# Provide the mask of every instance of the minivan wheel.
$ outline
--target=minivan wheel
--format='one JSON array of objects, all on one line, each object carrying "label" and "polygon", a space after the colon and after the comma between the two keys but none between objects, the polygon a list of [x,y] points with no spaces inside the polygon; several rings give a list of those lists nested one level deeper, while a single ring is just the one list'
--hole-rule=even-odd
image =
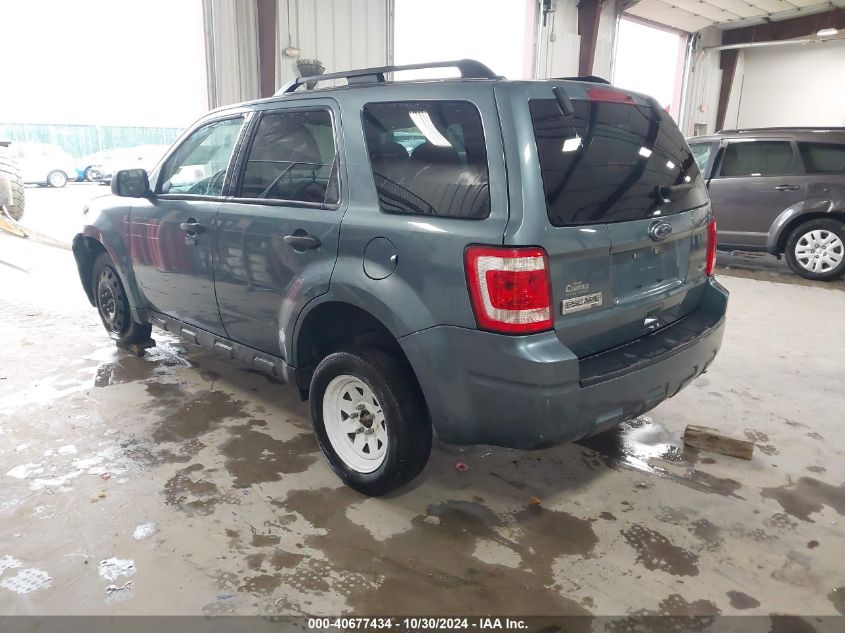
[{"label": "minivan wheel", "polygon": [[331,468],[347,485],[366,495],[379,496],[392,491],[409,482],[421,472],[430,455],[432,439],[431,425],[424,405],[407,370],[390,355],[373,347],[355,347],[327,355],[317,366],[310,385],[310,403],[312,421],[319,445]]},{"label": "minivan wheel", "polygon": [[68,179],[67,175],[63,172],[59,170],[56,170],[49,173],[47,179],[47,183],[52,187],[56,188],[60,188],[64,187],[68,183]]},{"label": "minivan wheel", "polygon": [[132,318],[126,293],[123,284],[109,255],[102,252],[95,260],[92,271],[92,283],[94,299],[103,325],[112,337],[119,342],[127,344],[144,342],[150,338],[152,325],[136,323]]},{"label": "minivan wheel", "polygon": [[801,224],[792,232],[787,240],[785,253],[787,262],[793,272],[807,279],[827,281],[837,279],[845,273],[845,233],[842,222],[832,219],[817,219]]}]

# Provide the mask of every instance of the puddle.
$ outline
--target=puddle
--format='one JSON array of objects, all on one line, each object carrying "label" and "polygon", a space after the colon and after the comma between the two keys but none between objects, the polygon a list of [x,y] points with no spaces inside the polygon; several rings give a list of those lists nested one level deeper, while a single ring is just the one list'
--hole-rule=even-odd
[{"label": "puddle", "polygon": [[727,595],[730,601],[730,605],[734,608],[740,610],[745,610],[759,607],[761,604],[758,600],[740,591],[728,591]]},{"label": "puddle", "polygon": [[53,579],[45,571],[33,568],[20,569],[20,571],[14,576],[9,576],[3,577],[0,581],[0,587],[19,594],[25,594],[50,587]]},{"label": "puddle", "polygon": [[129,559],[119,559],[115,557],[103,560],[99,564],[98,572],[101,577],[112,583],[122,576],[130,577],[136,573],[136,569],[134,561]]},{"label": "puddle", "polygon": [[698,576],[698,556],[684,549],[673,544],[662,534],[639,524],[635,524],[621,532],[627,542],[637,553],[637,562],[642,564],[646,569],[664,571],[675,576]]},{"label": "puddle", "polygon": [[237,488],[245,488],[257,483],[280,481],[283,474],[300,473],[306,470],[319,459],[318,446],[313,434],[309,432],[298,435],[288,441],[280,441],[263,432],[258,431],[253,427],[267,424],[260,420],[254,420],[247,424],[235,426],[229,429],[232,437],[220,446],[220,450],[226,458],[225,467],[234,478],[233,485]]},{"label": "puddle", "polygon": [[845,615],[845,586],[834,589],[826,596],[832,603],[834,607],[841,615]]},{"label": "puddle", "polygon": [[[515,614],[557,614],[590,615],[582,605],[560,593],[551,570],[554,559],[562,554],[586,555],[590,553],[597,539],[589,521],[545,509],[502,518],[481,503],[461,500],[450,500],[429,507],[426,513],[413,518],[409,529],[380,540],[376,539],[367,528],[350,520],[346,509],[363,500],[348,488],[293,491],[282,504],[285,509],[298,514],[325,533],[306,537],[304,544],[321,552],[320,558],[307,557],[292,570],[284,570],[261,580],[280,586],[285,583],[315,596],[328,590],[341,593],[355,612],[405,614],[435,612],[442,615],[482,613],[494,603],[500,611]],[[512,568],[512,555],[499,564],[482,561],[474,555],[480,544],[491,542],[520,554],[519,568]],[[571,527],[574,532],[563,538],[561,525]],[[426,521],[426,517],[438,517],[439,523]]]},{"label": "puddle", "polygon": [[697,458],[697,451],[684,446],[678,437],[659,424],[654,422],[649,416],[640,416],[625,422],[601,434],[581,440],[577,443],[603,455],[610,460],[611,465],[624,464],[641,471],[658,474],[662,474],[662,470],[652,465],[650,460],[660,460],[674,463],[685,462],[694,463]]},{"label": "puddle", "polygon": [[657,609],[651,610],[642,609],[634,612],[629,617],[612,621],[604,629],[609,633],[636,633],[647,630],[651,633],[695,633],[712,631],[717,616],[721,614],[721,610],[711,601],[702,599],[690,602],[681,595],[676,593],[670,595],[659,603]]},{"label": "puddle", "polygon": [[177,386],[160,383],[147,383],[147,391],[158,398],[156,404],[165,412],[152,434],[152,438],[156,443],[177,442],[198,438],[214,428],[225,419],[245,416],[245,402],[233,399],[229,394],[219,391],[205,390],[189,394]]},{"label": "puddle", "polygon": [[824,506],[828,506],[835,510],[839,515],[845,515],[845,486],[834,486],[809,477],[800,477],[796,483],[780,487],[764,488],[761,494],[764,499],[774,499],[779,503],[785,512],[794,517],[807,522],[815,522],[810,518],[811,514],[821,512]]},{"label": "puddle", "polygon": [[164,489],[165,503],[177,508],[202,515],[210,514],[214,510],[214,506],[221,500],[218,496],[219,489],[215,483],[206,480],[193,478],[192,474],[205,470],[201,464],[193,464],[185,468],[178,470],[165,484]]},{"label": "puddle", "polygon": [[100,388],[137,381],[142,381],[158,376],[166,375],[173,368],[191,367],[190,363],[179,355],[179,350],[166,342],[146,351],[145,356],[141,357],[124,356],[112,361],[100,364],[97,368],[94,380],[94,386]]}]

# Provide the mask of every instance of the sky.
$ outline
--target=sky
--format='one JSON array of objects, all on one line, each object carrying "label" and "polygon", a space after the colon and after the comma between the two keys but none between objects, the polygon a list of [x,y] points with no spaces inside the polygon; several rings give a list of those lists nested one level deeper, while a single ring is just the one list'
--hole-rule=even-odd
[{"label": "sky", "polygon": [[[468,58],[472,58],[484,63],[496,73],[512,79],[527,78],[530,74],[533,14],[528,12],[529,7],[533,8],[535,2],[528,0],[395,0],[394,63],[399,64]],[[508,35],[493,37],[487,36],[484,31]],[[428,74],[441,77],[445,74],[441,71]],[[436,60],[431,59],[432,51],[436,51]]]},{"label": "sky", "polygon": [[0,0],[0,57],[3,73],[0,83],[0,123],[58,123],[184,127],[208,110],[201,0],[144,0],[133,2],[118,0]]}]

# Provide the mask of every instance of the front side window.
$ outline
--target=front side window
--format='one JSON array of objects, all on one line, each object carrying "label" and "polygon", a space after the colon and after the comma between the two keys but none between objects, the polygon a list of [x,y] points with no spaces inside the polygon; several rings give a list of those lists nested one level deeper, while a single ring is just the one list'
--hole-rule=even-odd
[{"label": "front side window", "polygon": [[805,166],[807,174],[845,174],[845,144],[822,143],[808,142],[809,143],[799,142],[798,147]]},{"label": "front side window", "polygon": [[265,114],[260,121],[247,160],[239,196],[244,198],[278,200],[324,204],[336,204],[339,200],[337,168],[337,154],[331,113],[327,110],[284,111]]},{"label": "front side window", "polygon": [[367,147],[380,207],[384,212],[472,219],[486,219],[490,211],[487,156],[483,129],[479,111],[473,104],[461,101],[405,101],[385,103],[371,103],[364,106],[362,118]]},{"label": "front side window", "polygon": [[753,141],[729,143],[726,147],[720,171],[720,177],[744,177],[777,176],[793,174],[793,152],[791,144],[787,141]]},{"label": "front side window", "polygon": [[185,140],[168,160],[162,174],[160,193],[221,196],[226,172],[243,123],[243,117],[209,123],[195,131]]}]

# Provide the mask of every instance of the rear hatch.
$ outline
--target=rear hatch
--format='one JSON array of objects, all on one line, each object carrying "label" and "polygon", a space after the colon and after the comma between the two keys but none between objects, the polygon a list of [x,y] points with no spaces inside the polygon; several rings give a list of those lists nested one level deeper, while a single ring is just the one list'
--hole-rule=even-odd
[{"label": "rear hatch", "polygon": [[676,322],[699,307],[705,289],[709,201],[705,185],[686,142],[672,118],[653,100],[602,84],[563,81],[503,83],[496,87],[507,147],[519,148],[518,156],[508,155],[511,219],[505,237],[505,245],[539,245],[547,251],[550,270],[554,330],[562,342],[581,358],[616,347]]}]

